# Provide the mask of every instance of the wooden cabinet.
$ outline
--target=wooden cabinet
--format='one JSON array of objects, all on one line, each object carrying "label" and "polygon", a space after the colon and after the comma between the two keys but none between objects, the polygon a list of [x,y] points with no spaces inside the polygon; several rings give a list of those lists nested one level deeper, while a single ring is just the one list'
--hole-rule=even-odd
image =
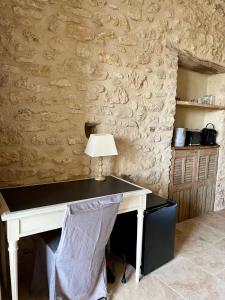
[{"label": "wooden cabinet", "polygon": [[218,153],[219,146],[204,147],[196,146],[198,147],[191,146],[193,147],[174,148],[173,151],[172,163],[170,173],[169,198],[174,200],[178,203],[177,220],[178,222],[200,215],[213,210],[214,204],[217,169]]}]

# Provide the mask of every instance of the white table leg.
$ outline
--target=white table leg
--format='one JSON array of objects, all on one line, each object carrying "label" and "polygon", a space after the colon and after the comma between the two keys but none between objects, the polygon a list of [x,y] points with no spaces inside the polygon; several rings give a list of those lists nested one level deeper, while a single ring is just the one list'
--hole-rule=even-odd
[{"label": "white table leg", "polygon": [[139,209],[138,211],[137,218],[137,237],[136,254],[136,281],[138,284],[140,277],[140,269],[141,265],[142,251],[142,245],[143,227],[143,222],[144,214],[143,216],[144,211],[143,209]]},{"label": "white table leg", "polygon": [[13,241],[15,242],[9,242],[9,246],[8,251],[9,249],[9,254],[10,272],[11,284],[12,300],[18,300],[18,259],[17,252],[18,250],[17,241]]}]

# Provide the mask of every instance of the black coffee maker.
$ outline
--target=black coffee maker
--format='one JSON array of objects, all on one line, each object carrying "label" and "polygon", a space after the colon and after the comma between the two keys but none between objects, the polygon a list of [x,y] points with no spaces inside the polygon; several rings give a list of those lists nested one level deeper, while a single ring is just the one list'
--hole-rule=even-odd
[{"label": "black coffee maker", "polygon": [[[208,123],[205,128],[202,129],[201,134],[201,145],[216,145],[216,141],[217,131],[215,129],[214,125],[212,123]],[[211,128],[208,127],[211,126]]]}]

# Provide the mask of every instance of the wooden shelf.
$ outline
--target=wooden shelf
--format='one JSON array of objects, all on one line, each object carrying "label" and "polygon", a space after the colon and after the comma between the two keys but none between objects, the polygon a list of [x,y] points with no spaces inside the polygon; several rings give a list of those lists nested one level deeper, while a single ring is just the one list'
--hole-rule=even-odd
[{"label": "wooden shelf", "polygon": [[197,108],[213,110],[225,110],[225,106],[218,105],[202,104],[197,103],[193,102],[183,101],[176,101],[176,104],[179,106],[188,107]]},{"label": "wooden shelf", "polygon": [[191,150],[206,149],[218,148],[221,146],[217,145],[195,145],[191,146],[187,146],[179,147],[174,147],[173,145],[172,149],[175,150]]}]

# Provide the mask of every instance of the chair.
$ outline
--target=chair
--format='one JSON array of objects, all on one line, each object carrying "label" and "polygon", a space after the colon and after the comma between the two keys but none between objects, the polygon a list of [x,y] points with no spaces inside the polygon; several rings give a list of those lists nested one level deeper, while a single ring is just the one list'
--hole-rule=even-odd
[{"label": "chair", "polygon": [[43,234],[38,246],[36,258],[32,288],[33,292],[38,293],[43,295],[43,292],[46,288],[46,283],[48,283],[49,297],[50,300],[96,300],[102,298],[107,298],[105,252],[105,247],[107,243],[113,227],[117,213],[119,205],[122,200],[122,195],[114,195],[90,200],[68,205],[61,233],[59,229],[51,233]]}]

